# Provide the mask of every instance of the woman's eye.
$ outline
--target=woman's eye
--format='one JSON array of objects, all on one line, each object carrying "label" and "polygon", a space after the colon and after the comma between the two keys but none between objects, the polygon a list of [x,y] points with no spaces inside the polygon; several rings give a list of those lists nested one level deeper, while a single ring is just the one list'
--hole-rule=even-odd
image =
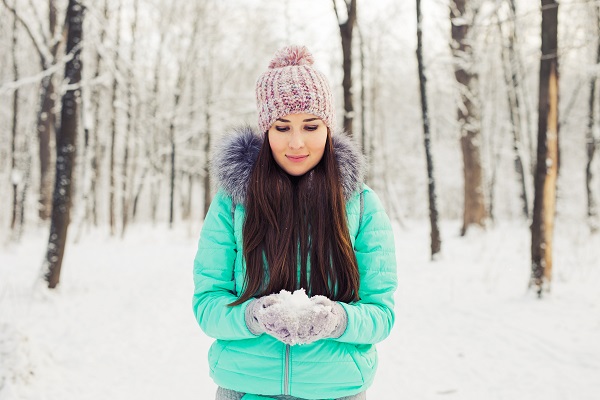
[{"label": "woman's eye", "polygon": [[318,125],[309,125],[304,128],[309,131],[314,131],[318,129]]},{"label": "woman's eye", "polygon": [[277,131],[281,132],[285,132],[289,130],[289,127],[285,126],[277,126],[275,127]]}]

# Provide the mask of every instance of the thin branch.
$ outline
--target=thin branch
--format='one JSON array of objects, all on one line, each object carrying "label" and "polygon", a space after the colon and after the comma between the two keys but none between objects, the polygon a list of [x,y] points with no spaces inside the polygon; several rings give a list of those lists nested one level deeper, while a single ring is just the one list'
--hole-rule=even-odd
[{"label": "thin branch", "polygon": [[340,21],[337,7],[336,0],[332,0],[335,14],[336,15],[336,19],[338,22],[338,24],[341,24],[341,21]]},{"label": "thin branch", "polygon": [[38,7],[35,7],[32,0],[28,0],[29,5],[32,10],[33,10],[33,14],[39,26],[39,31],[43,38],[46,43],[48,42],[44,31],[44,27],[42,22],[42,18],[40,16],[38,12]]},{"label": "thin branch", "polygon": [[12,12],[15,18],[22,24],[33,43],[40,57],[43,68],[46,68],[48,64],[48,60],[52,60],[52,55],[48,53],[48,48],[44,45],[39,43],[30,27],[16,10],[14,7],[9,6],[6,0],[2,0],[2,2],[7,9]]}]

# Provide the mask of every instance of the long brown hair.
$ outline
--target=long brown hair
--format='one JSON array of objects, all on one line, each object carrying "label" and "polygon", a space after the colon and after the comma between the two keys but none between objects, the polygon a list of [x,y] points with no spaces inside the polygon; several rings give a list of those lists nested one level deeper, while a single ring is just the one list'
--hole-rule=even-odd
[{"label": "long brown hair", "polygon": [[[311,295],[323,295],[334,300],[346,302],[357,301],[359,288],[359,272],[347,225],[344,196],[330,132],[328,131],[323,157],[313,169],[300,177],[290,176],[278,166],[273,157],[267,134],[254,167],[248,187],[246,202],[246,216],[243,228],[243,253],[246,263],[246,272],[243,293],[231,306],[238,305],[251,298],[278,292],[282,289],[293,291],[302,287]],[[310,272],[307,266],[310,259]]]}]

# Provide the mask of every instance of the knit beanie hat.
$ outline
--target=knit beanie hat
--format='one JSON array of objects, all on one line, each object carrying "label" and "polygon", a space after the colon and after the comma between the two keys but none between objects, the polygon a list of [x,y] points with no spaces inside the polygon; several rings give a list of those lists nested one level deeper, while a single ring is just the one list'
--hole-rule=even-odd
[{"label": "knit beanie hat", "polygon": [[258,120],[260,132],[266,132],[277,119],[289,114],[305,113],[314,115],[322,119],[333,133],[335,120],[332,95],[327,79],[322,73],[313,68],[314,58],[305,46],[288,46],[279,50],[271,61],[268,70],[258,78],[256,86],[256,95],[258,111]]}]

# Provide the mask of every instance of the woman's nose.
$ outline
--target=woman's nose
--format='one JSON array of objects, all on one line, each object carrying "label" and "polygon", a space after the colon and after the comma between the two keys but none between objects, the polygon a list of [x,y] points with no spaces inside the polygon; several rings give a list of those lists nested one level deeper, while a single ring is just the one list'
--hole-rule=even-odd
[{"label": "woman's nose", "polygon": [[298,149],[303,147],[304,146],[303,139],[301,133],[295,130],[292,134],[290,140],[289,147],[292,149]]}]

